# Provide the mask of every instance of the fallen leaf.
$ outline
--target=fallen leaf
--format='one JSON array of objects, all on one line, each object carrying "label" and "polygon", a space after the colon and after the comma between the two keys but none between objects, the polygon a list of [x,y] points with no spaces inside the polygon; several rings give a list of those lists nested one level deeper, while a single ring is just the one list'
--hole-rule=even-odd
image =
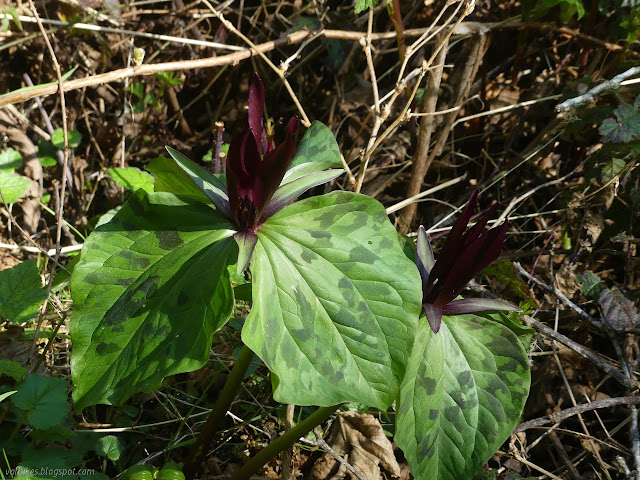
[{"label": "fallen leaf", "polygon": [[599,296],[598,302],[602,312],[603,323],[613,330],[620,332],[627,332],[640,330],[640,315],[634,302],[628,298],[620,288],[615,286],[611,289],[604,289]]},{"label": "fallen leaf", "polygon": [[[327,442],[336,452],[344,456],[344,460],[349,464],[367,480],[381,479],[383,469],[393,477],[401,477],[401,470],[393,451],[393,445],[384,432],[378,420],[372,415],[353,412],[345,412],[339,416],[334,425],[330,436]],[[318,480],[323,479],[337,480],[347,478],[356,480],[355,476],[348,471],[344,465],[340,465],[335,473],[331,477],[327,477],[335,469],[338,462],[330,454],[325,454],[317,463],[320,468],[314,467],[311,478]]]}]

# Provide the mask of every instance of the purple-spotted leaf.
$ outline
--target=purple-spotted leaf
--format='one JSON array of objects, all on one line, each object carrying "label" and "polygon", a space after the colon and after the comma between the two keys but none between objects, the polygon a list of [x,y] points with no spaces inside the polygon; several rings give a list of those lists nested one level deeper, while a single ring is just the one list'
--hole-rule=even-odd
[{"label": "purple-spotted leaf", "polygon": [[515,333],[505,325],[477,315],[443,316],[439,333],[434,334],[424,317],[421,318],[414,347],[398,397],[395,441],[402,449],[416,480],[470,480],[510,435],[520,416],[529,392],[530,376],[527,354]]},{"label": "purple-spotted leaf", "polygon": [[73,348],[71,366],[74,388],[73,395],[77,411],[95,403],[120,404],[136,392],[149,392],[159,387],[163,377],[200,368],[208,358],[213,333],[224,325],[233,311],[233,295],[227,266],[235,262],[236,248],[233,226],[216,211],[208,206],[164,192],[147,194],[140,190],[133,194],[111,221],[97,228],[87,239],[71,280],[71,290],[75,306],[70,325]]},{"label": "purple-spotted leaf", "polygon": [[420,276],[415,266],[404,254],[382,204],[369,197],[348,192],[336,192],[302,200],[286,207],[266,221],[257,231],[258,237],[251,264],[253,283],[253,306],[242,331],[242,339],[267,365],[272,373],[275,400],[285,403],[326,406],[351,401],[385,409],[394,401],[406,367],[421,306]]},{"label": "purple-spotted leaf", "polygon": [[342,163],[339,147],[330,129],[318,121],[314,121],[304,135],[291,161],[289,168],[284,177],[282,185],[286,184],[311,173],[320,172],[327,169],[342,168]]},{"label": "purple-spotted leaf", "polygon": [[166,149],[171,156],[182,169],[188,174],[191,179],[211,201],[219,212],[225,217],[230,218],[231,214],[229,207],[229,200],[226,185],[214,175],[198,165],[179,152],[172,148],[167,146]]}]

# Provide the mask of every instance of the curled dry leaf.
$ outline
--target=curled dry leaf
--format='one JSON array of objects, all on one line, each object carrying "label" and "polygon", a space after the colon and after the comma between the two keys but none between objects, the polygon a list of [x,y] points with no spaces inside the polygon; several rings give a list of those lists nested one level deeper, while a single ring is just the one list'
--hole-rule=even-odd
[{"label": "curled dry leaf", "polygon": [[622,332],[636,331],[640,330],[640,314],[635,303],[626,296],[622,289],[614,286],[612,289],[604,289],[599,296],[598,302],[602,312],[602,319],[604,324],[615,331]]},{"label": "curled dry leaf", "polygon": [[[326,442],[338,453],[344,455],[344,460],[352,466],[367,480],[375,480],[383,478],[381,472],[382,468],[393,477],[401,477],[401,470],[393,452],[393,445],[384,432],[378,420],[372,415],[353,412],[345,412],[339,416],[334,424],[329,438]],[[326,454],[314,466],[311,478],[318,480],[336,480],[346,478],[356,479],[343,465],[337,466],[337,462],[330,454]],[[330,476],[333,471],[337,472]]]}]

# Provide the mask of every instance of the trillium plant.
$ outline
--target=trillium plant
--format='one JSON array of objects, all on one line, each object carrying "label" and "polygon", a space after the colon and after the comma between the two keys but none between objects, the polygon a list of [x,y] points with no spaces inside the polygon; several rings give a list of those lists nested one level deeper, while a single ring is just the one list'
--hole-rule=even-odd
[{"label": "trillium plant", "polygon": [[250,86],[247,126],[230,144],[224,172],[211,173],[169,147],[170,158],[158,157],[147,167],[155,176],[154,192],[136,191],[112,218],[100,224],[88,238],[70,281],[75,308],[71,321],[73,395],[76,411],[95,404],[121,404],[135,393],[155,391],[167,376],[199,369],[208,361],[213,335],[227,324],[239,298],[249,302],[250,309],[242,328],[243,349],[183,468],[188,479],[195,476],[255,354],[270,370],[275,401],[320,408],[255,456],[232,477],[247,478],[273,456],[294,443],[347,402],[396,413],[395,441],[403,449],[415,479],[471,479],[508,437],[520,415],[529,390],[530,378],[526,349],[529,331],[517,321],[517,307],[495,300],[458,298],[466,283],[499,255],[507,224],[482,232],[495,207],[465,232],[476,202],[476,192],[455,224],[435,262],[425,229],[418,230],[415,260],[391,224],[382,205],[369,196],[341,191],[299,199],[310,189],[330,181],[343,173],[339,149],[329,128],[315,121],[296,145],[300,121],[294,117],[285,126],[280,144],[264,125],[264,86],[256,74]]}]

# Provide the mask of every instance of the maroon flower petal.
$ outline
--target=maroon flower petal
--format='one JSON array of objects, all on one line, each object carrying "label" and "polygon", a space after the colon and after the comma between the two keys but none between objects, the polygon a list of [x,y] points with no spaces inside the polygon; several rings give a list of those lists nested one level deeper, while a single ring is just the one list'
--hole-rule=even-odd
[{"label": "maroon flower petal", "polygon": [[486,225],[488,221],[493,215],[497,209],[500,204],[496,203],[491,206],[478,222],[466,232],[463,236],[463,244],[467,245],[479,237],[482,231]]},{"label": "maroon flower petal", "polygon": [[453,315],[477,312],[492,310],[511,311],[519,312],[522,310],[517,306],[510,303],[497,300],[480,298],[470,298],[466,299],[454,300],[442,308],[443,315]]},{"label": "maroon flower petal", "polygon": [[499,257],[502,247],[508,226],[507,221],[501,225],[490,230],[464,248],[462,252],[457,252],[454,263],[444,279],[442,286],[439,290],[437,299],[433,303],[438,307],[442,308],[456,297],[470,280],[476,276],[479,272]]},{"label": "maroon flower petal", "polygon": [[431,290],[437,279],[452,270],[458,253],[462,247],[463,243],[463,236],[464,232],[467,227],[477,200],[478,190],[474,190],[466,206],[462,213],[457,219],[454,225],[446,238],[445,243],[433,268],[430,274],[425,291]]},{"label": "maroon flower petal", "polygon": [[258,176],[258,171],[261,163],[259,150],[255,140],[249,129],[245,128],[242,134],[232,140],[227,157],[226,170],[229,201],[231,211],[236,223],[240,228],[251,227],[254,220],[249,218],[255,211],[255,205],[250,207],[247,202],[255,204],[256,192],[256,183]]},{"label": "maroon flower petal", "polygon": [[438,332],[441,326],[442,316],[443,313],[441,309],[434,306],[434,305],[427,303],[423,303],[423,308],[425,315],[434,334]]},{"label": "maroon flower petal", "polygon": [[288,168],[296,148],[294,144],[293,137],[298,127],[298,117],[293,117],[289,123],[286,139],[276,148],[271,152],[265,155],[259,166],[256,177],[255,191],[254,201],[256,206],[258,219],[262,214],[271,198],[280,185],[285,174]]},{"label": "maroon flower petal", "polygon": [[250,87],[248,102],[248,121],[249,127],[262,154],[266,153],[266,135],[263,135],[264,131],[263,120],[264,113],[265,93],[263,82],[257,73],[254,73]]}]

